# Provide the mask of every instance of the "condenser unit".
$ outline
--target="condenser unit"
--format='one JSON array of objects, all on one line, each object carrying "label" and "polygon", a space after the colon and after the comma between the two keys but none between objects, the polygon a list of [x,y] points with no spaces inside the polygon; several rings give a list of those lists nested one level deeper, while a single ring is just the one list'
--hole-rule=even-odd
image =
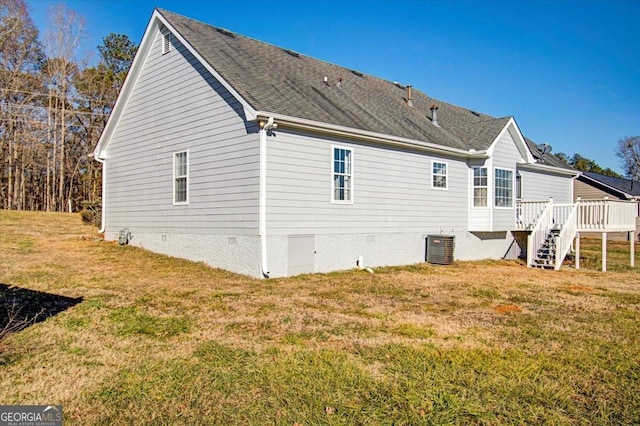
[{"label": "condenser unit", "polygon": [[425,258],[427,262],[437,264],[451,264],[454,260],[454,255],[455,237],[447,235],[428,235],[426,245],[426,254]]}]

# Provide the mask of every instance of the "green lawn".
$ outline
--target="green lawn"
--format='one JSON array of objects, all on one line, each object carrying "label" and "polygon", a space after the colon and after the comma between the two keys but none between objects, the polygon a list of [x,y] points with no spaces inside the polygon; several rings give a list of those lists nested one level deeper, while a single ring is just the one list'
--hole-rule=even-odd
[{"label": "green lawn", "polygon": [[375,274],[353,271],[267,280],[257,280],[131,247],[100,241],[94,228],[82,224],[77,214],[0,212],[0,314],[28,317],[41,313],[40,317],[0,341],[0,404],[63,404],[65,424],[412,424],[639,424],[640,414],[640,271],[628,267],[628,243],[609,243],[608,273],[599,272],[599,240],[582,240],[582,270],[541,271],[508,261],[458,262],[451,266],[419,265],[376,269]]}]

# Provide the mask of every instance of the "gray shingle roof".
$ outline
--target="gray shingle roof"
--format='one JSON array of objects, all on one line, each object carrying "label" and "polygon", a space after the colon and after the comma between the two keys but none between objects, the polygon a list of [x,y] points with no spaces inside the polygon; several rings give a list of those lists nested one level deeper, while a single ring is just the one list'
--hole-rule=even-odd
[{"label": "gray shingle roof", "polygon": [[627,179],[619,178],[603,175],[597,173],[591,172],[583,172],[583,176],[584,175],[593,180],[613,188],[619,191],[634,197],[640,197],[640,182]]},{"label": "gray shingle roof", "polygon": [[533,141],[526,137],[524,137],[527,144],[534,157],[539,163],[547,165],[566,169],[573,170],[573,168],[567,163],[552,154],[548,154],[542,155],[541,151],[537,149],[537,144]]},{"label": "gray shingle roof", "polygon": [[[432,143],[465,150],[472,149],[480,150],[487,149],[511,117],[497,118],[475,112],[432,98],[418,90],[413,90],[413,108],[407,105],[405,88],[388,81],[354,71],[246,37],[165,10],[157,9],[170,24],[234,89],[237,93],[257,111],[263,111]],[[430,105],[439,105],[437,126],[431,122]],[[342,78],[342,88],[337,87],[337,80]]]}]

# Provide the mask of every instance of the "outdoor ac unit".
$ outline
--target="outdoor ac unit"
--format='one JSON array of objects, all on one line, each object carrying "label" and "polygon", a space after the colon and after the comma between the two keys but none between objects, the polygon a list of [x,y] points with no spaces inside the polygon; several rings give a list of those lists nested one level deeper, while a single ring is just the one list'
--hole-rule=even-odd
[{"label": "outdoor ac unit", "polygon": [[428,235],[427,240],[426,255],[425,257],[427,262],[437,264],[451,264],[454,260],[454,255],[455,237],[447,235]]}]

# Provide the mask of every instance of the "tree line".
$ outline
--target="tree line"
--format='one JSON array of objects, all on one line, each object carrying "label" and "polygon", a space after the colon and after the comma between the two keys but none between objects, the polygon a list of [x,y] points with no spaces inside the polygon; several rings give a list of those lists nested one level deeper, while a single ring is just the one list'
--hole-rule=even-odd
[{"label": "tree line", "polygon": [[98,48],[99,60],[96,66],[87,66],[87,52],[81,50],[85,33],[84,18],[60,4],[49,9],[47,28],[42,36],[34,25],[24,0],[0,0],[0,208],[19,210],[77,211],[85,204],[99,204],[101,196],[101,167],[90,156],[105,125],[138,47],[126,35],[108,34]]},{"label": "tree line", "polygon": [[[87,53],[81,50],[85,30],[83,18],[61,4],[50,8],[48,25],[41,37],[31,18],[24,0],[0,0],[0,208],[19,210],[76,211],[84,205],[99,205],[101,198],[101,166],[90,157],[106,123],[138,47],[126,35],[108,34],[98,48],[99,60],[96,66],[86,66]],[[616,151],[628,178],[640,181],[640,135],[620,139]],[[570,156],[561,153],[557,155],[576,169],[621,177],[615,170],[601,168],[596,162],[578,154]]]}]

